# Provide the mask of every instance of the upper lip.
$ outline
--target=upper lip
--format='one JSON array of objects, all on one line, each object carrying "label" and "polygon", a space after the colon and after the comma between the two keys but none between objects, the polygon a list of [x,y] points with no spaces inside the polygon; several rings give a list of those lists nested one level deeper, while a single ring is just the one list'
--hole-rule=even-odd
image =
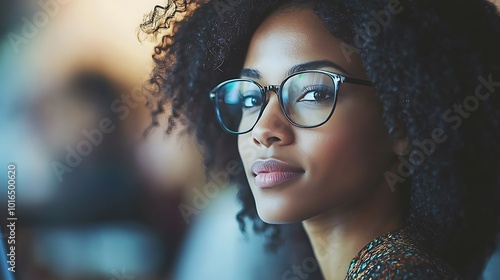
[{"label": "upper lip", "polygon": [[252,173],[255,175],[262,173],[277,172],[304,172],[304,170],[300,168],[296,167],[294,167],[282,161],[275,159],[264,159],[262,160],[257,160],[252,164],[251,169]]}]

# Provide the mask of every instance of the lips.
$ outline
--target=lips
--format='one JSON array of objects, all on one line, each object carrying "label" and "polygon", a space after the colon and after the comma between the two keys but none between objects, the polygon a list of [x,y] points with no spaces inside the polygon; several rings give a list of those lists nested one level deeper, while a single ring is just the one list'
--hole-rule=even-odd
[{"label": "lips", "polygon": [[272,159],[265,160],[258,160],[253,163],[251,167],[251,172],[255,175],[254,180],[255,186],[262,188],[269,188],[281,185],[292,180],[296,179],[301,176],[304,172],[304,170],[290,165],[284,162],[278,160]]}]

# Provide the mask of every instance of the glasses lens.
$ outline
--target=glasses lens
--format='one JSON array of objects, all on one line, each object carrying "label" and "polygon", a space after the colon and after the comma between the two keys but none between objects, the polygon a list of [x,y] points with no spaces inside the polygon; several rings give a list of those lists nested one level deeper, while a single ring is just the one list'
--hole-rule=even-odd
[{"label": "glasses lens", "polygon": [[319,125],[325,122],[329,117],[333,111],[336,98],[336,84],[330,76],[326,74],[317,72],[307,72],[294,75],[288,78],[284,83],[282,87],[282,96],[285,112],[291,121],[298,125],[311,127]]},{"label": "glasses lens", "polygon": [[254,83],[250,81],[231,81],[220,86],[216,92],[216,105],[217,107],[219,120],[224,127],[228,130],[235,133],[245,132],[251,129],[257,121],[261,108],[263,102],[260,88]]}]

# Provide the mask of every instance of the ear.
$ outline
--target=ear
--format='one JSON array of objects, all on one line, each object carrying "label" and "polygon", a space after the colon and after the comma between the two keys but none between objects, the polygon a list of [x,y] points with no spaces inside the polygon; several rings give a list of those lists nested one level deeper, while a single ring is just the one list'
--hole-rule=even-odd
[{"label": "ear", "polygon": [[404,156],[409,154],[411,150],[411,146],[407,137],[402,137],[393,140],[393,152],[398,155],[400,156]]},{"label": "ear", "polygon": [[[404,156],[408,155],[411,151],[411,147],[409,139],[407,134],[405,117],[401,115],[401,116],[397,121],[397,125],[390,129],[389,133],[392,137],[393,141],[393,151],[396,155],[400,156]],[[408,99],[406,97],[404,103],[408,103]]]}]

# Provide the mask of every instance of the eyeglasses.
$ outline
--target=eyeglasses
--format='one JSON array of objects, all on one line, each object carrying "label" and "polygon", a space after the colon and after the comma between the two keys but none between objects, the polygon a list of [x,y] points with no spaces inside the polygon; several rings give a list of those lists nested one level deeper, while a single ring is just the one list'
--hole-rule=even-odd
[{"label": "eyeglasses", "polygon": [[234,79],[223,82],[214,88],[210,93],[210,98],[214,104],[218,120],[223,129],[232,134],[243,134],[252,130],[260,118],[267,104],[266,93],[272,91],[277,94],[281,109],[288,121],[297,127],[306,128],[312,128],[320,126],[328,121],[335,109],[339,85],[343,83],[349,83],[367,86],[373,85],[368,81],[344,76],[338,74],[321,70],[309,70],[295,73],[286,78],[280,85],[263,86],[250,79]]}]

